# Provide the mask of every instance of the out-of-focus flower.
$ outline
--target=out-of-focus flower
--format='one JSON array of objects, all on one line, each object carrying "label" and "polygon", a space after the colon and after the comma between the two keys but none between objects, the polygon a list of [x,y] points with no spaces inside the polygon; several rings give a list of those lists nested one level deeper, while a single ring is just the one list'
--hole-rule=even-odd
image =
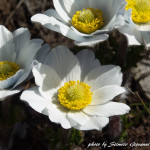
[{"label": "out-of-focus flower", "polygon": [[56,123],[60,123],[63,128],[71,128],[71,127],[82,130],[88,130],[95,129],[100,130],[110,122],[108,117],[116,115],[121,115],[126,113],[131,109],[125,104],[111,101],[114,97],[126,91],[121,85],[122,81],[122,74],[120,71],[120,67],[112,65],[101,66],[99,62],[95,57],[92,51],[86,49],[81,51],[75,55],[67,48],[64,46],[58,46],[51,51],[47,56],[45,60],[45,64],[42,64],[36,61],[33,64],[33,74],[35,78],[36,86],[23,92],[21,96],[21,99],[27,102],[34,109],[38,112],[47,115],[51,121]]},{"label": "out-of-focus flower", "polygon": [[88,45],[90,46],[105,40],[108,38],[108,32],[122,25],[124,25],[124,19],[122,15],[118,14],[119,10],[123,7],[125,7],[125,5],[124,0],[53,0],[54,6],[56,10],[52,9],[50,9],[44,12],[44,14],[38,14],[34,15],[31,19],[32,21],[41,23],[41,24],[47,28],[55,31],[60,33],[65,36],[74,40],[76,45],[83,46]]},{"label": "out-of-focus flower", "polygon": [[28,78],[31,71],[32,62],[38,50],[42,50],[41,45],[43,41],[39,39],[34,39],[30,40],[30,33],[27,28],[21,28],[16,30],[12,33],[2,25],[0,25],[0,100],[4,100],[5,97],[12,95],[21,91],[21,89],[19,85]]},{"label": "out-of-focus flower", "polygon": [[126,24],[122,27],[119,30],[127,36],[129,43],[129,45],[138,45],[145,44],[147,48],[150,48],[150,0],[126,0],[127,4],[125,10],[126,8],[126,11],[124,15],[125,17]]}]

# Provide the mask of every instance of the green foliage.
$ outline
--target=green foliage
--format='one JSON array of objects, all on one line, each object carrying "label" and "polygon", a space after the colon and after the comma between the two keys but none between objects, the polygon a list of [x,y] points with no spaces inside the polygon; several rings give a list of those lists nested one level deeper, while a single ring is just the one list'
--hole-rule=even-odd
[{"label": "green foliage", "polygon": [[82,131],[80,131],[76,129],[72,128],[70,132],[69,140],[68,141],[70,146],[77,146],[81,144],[83,140],[83,136],[81,132]]},{"label": "green foliage", "polygon": [[46,128],[44,131],[45,139],[49,141],[48,143],[50,143],[50,148],[53,149],[57,149],[57,147],[59,147],[62,143],[61,139],[62,141],[62,131],[64,131],[60,128],[59,128],[56,130],[55,130],[51,128]]},{"label": "green foliage", "polygon": [[[126,114],[121,116],[122,123],[123,127],[123,131],[122,131],[121,135],[120,135],[118,140],[121,141],[125,141],[127,139],[128,135],[128,128],[129,128],[137,123],[142,119],[143,115],[145,115],[149,114],[148,111],[147,111],[150,105],[150,103],[142,105],[144,104],[142,103],[134,103],[130,105],[132,112],[130,112],[130,116],[131,114],[133,119],[131,120],[128,119],[128,115]],[[136,106],[143,106],[143,107],[140,112],[137,112],[137,110],[133,111],[134,109],[132,108]]]},{"label": "green foliage", "polygon": [[127,137],[128,137],[128,133],[127,130],[123,130],[123,131],[119,137],[118,141],[126,141]]},{"label": "green foliage", "polygon": [[44,134],[47,141],[48,140],[50,144],[50,148],[55,150],[59,149],[60,150],[69,150],[75,147],[80,145],[83,140],[83,137],[81,131],[75,129],[65,130],[61,128],[59,128],[56,130],[55,130],[52,128],[47,128],[44,130]]}]

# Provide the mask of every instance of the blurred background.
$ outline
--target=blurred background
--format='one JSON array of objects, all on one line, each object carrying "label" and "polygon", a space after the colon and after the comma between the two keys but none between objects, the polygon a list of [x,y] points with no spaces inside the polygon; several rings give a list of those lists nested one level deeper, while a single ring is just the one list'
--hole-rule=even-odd
[{"label": "blurred background", "polygon": [[[113,101],[120,101],[128,104],[131,108],[130,113],[126,115],[111,117],[110,122],[102,131],[98,131],[94,130],[90,131],[79,131],[74,129],[68,130],[63,129],[60,125],[55,124],[50,121],[47,116],[42,115],[36,112],[25,103],[19,100],[20,93],[7,99],[0,103],[0,150],[73,150],[86,150],[89,143],[109,143],[114,141],[117,143],[125,142],[130,144],[134,142],[139,143],[150,143],[150,108],[149,110],[150,102],[150,52],[145,50],[144,46],[139,46],[127,47],[127,39],[116,30],[110,33],[110,37],[106,42],[96,45],[97,51],[92,47],[91,49],[95,52],[95,54],[102,64],[113,64],[121,66],[124,74],[123,85],[128,91],[123,95],[116,97]],[[0,24],[6,26],[11,32],[21,27],[25,27],[29,28],[32,38],[41,38],[52,47],[62,44],[67,46],[75,53],[80,50],[86,47],[76,47],[73,42],[73,41],[65,37],[60,34],[47,29],[36,23],[32,23],[30,19],[34,14],[39,13],[51,8],[54,8],[52,0],[0,0]],[[108,148],[114,150],[150,150],[150,147],[130,147],[132,146],[120,147],[116,146]],[[34,85],[34,79],[31,79],[30,81],[24,84],[24,90]],[[101,146],[97,147],[94,146],[87,149],[95,150],[108,149]]]}]

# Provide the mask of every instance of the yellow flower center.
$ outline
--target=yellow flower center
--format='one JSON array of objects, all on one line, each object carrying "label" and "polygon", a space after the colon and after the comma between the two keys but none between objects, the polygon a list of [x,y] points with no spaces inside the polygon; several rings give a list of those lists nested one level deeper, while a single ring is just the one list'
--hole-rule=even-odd
[{"label": "yellow flower center", "polygon": [[92,96],[93,92],[90,91],[90,86],[82,82],[76,81],[78,82],[74,81],[68,81],[70,82],[66,82],[59,90],[58,97],[59,101],[61,104],[62,105],[67,108],[73,110],[79,110],[89,105],[92,101]]},{"label": "yellow flower center", "polygon": [[76,12],[72,18],[72,22],[71,20],[73,26],[79,31],[84,33],[89,34],[96,31],[97,30],[104,24],[103,21],[102,15],[102,11],[100,9],[86,8],[88,9],[83,9],[81,12],[81,10]]},{"label": "yellow flower center", "polygon": [[19,65],[15,64],[17,63],[7,61],[3,61],[1,62],[0,63],[0,81],[6,80],[8,78],[14,75],[19,69]]},{"label": "yellow flower center", "polygon": [[130,9],[131,7],[132,11],[132,20],[136,23],[146,23],[150,21],[150,0],[125,0],[127,1],[126,10]]}]

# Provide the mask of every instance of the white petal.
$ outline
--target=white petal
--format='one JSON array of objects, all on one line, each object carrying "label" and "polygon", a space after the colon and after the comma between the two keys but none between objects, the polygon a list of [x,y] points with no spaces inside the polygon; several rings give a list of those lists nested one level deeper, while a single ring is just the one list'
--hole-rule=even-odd
[{"label": "white petal", "polygon": [[[16,35],[16,43],[18,50],[19,55],[18,56],[17,63],[19,64],[20,68],[24,68],[25,70],[24,74],[22,76],[17,82],[14,87],[14,88],[20,84],[21,83],[28,78],[31,72],[32,62],[37,53],[40,48],[42,43],[43,43],[43,41],[39,39],[36,39],[30,40],[30,36],[28,30],[26,29],[21,29],[17,31],[15,35]],[[42,56],[41,54],[41,59],[47,56],[44,56],[44,52]]]},{"label": "white petal", "polygon": [[15,30],[13,33],[15,46],[16,46],[17,57],[17,61],[22,68],[31,68],[31,64],[36,53],[39,49],[40,48],[42,43],[43,43],[43,41],[39,39],[36,39],[30,40],[30,33],[28,29],[26,28],[22,28]]},{"label": "white petal", "polygon": [[143,31],[142,34],[144,42],[147,48],[148,47],[150,50],[150,31],[145,32],[147,31]]},{"label": "white petal", "polygon": [[85,37],[85,40],[81,41],[75,41],[74,44],[80,46],[91,46],[91,47],[98,43],[102,42],[108,39],[109,36],[106,34],[99,34],[101,35],[96,35],[89,37]]},{"label": "white petal", "polygon": [[122,115],[128,113],[130,109],[128,105],[122,103],[114,102],[108,102],[108,103],[101,105],[93,106],[89,106],[85,107],[82,111],[90,115],[108,117],[116,115]]},{"label": "white petal", "polygon": [[53,17],[63,22],[65,21],[63,18],[63,16],[60,16],[56,10],[53,9],[49,9],[45,11],[44,14],[50,17]]},{"label": "white petal", "polygon": [[13,56],[16,54],[14,54],[15,52],[15,46],[13,42],[13,37],[11,32],[6,28],[2,25],[0,25],[0,61],[5,61],[3,60],[11,61]]},{"label": "white petal", "polygon": [[22,75],[23,75],[24,71],[25,70],[21,69],[14,74],[16,75],[10,76],[12,77],[5,79],[7,80],[0,81],[0,90],[4,89],[9,88],[12,86],[14,86],[14,85],[19,79]]},{"label": "white petal", "polygon": [[43,45],[43,40],[41,39],[36,39],[38,38],[30,40],[33,42],[31,43],[36,43],[41,45],[42,43]]},{"label": "white petal", "polygon": [[54,104],[50,102],[50,101],[46,99],[41,96],[38,90],[37,86],[30,89],[23,92],[20,99],[24,101],[28,102],[28,103],[32,108],[38,112],[48,116],[52,122],[58,123],[62,123],[60,124],[65,128],[69,128],[71,127],[69,122],[66,118],[65,116],[66,114],[65,109],[59,107],[59,105]]},{"label": "white petal", "polygon": [[6,100],[4,99],[7,98],[7,97],[18,93],[22,90],[0,90],[0,101]]},{"label": "white petal", "polygon": [[70,118],[76,122],[81,125],[85,124],[89,119],[90,121],[90,116],[86,115],[84,112],[80,111],[75,111],[71,110],[67,113],[67,117]]},{"label": "white petal", "polygon": [[14,40],[16,53],[18,54],[21,52],[19,51],[23,49],[22,48],[26,46],[29,42],[30,38],[30,33],[28,29],[26,28],[20,28],[16,30],[13,32],[13,34]]},{"label": "white petal", "polygon": [[58,12],[60,16],[64,16],[66,21],[69,22],[71,19],[74,12],[75,12],[76,6],[75,6],[77,2],[75,2],[79,0],[53,0],[54,6],[57,12]]},{"label": "white petal", "polygon": [[105,18],[104,23],[104,24],[108,24],[108,23],[112,18],[119,10],[122,6],[123,5],[123,1],[117,0],[110,0],[112,1],[104,0],[88,0],[89,2],[90,9],[91,8],[97,8],[102,10],[103,14],[103,18]]},{"label": "white petal", "polygon": [[89,34],[86,34],[79,31],[75,28],[73,26],[69,27],[74,31],[81,36],[86,37],[92,37],[93,35],[93,33]]},{"label": "white petal", "polygon": [[37,52],[41,47],[41,43],[42,42],[38,43],[34,40],[30,40],[25,46],[21,48],[18,58],[18,59],[17,61],[20,66],[21,67],[25,69],[27,69],[31,68],[31,65],[34,58]]},{"label": "white petal", "polygon": [[53,0],[54,5],[56,10],[60,15],[61,16],[65,15],[64,14],[64,13],[68,15],[69,16],[68,19],[69,17],[68,22],[70,18],[70,21],[73,15],[74,15],[76,11],[82,10],[84,7],[84,9],[89,8],[89,4],[88,0]]},{"label": "white petal", "polygon": [[[53,3],[55,8],[58,13],[66,22],[70,22],[71,18],[71,17],[65,10],[64,5],[65,5],[63,1],[65,0],[53,0]],[[75,0],[69,0],[71,1],[67,1],[70,3]]]},{"label": "white petal", "polygon": [[16,87],[24,81],[27,80],[29,76],[31,71],[31,67],[28,69],[24,70],[24,71],[20,77],[19,77],[17,81],[14,85],[12,89],[16,88]]},{"label": "white petal", "polygon": [[117,13],[119,15],[120,15],[124,16],[126,12],[125,8],[126,2],[124,2],[121,6]]},{"label": "white petal", "polygon": [[41,65],[38,61],[34,60],[32,64],[33,64],[33,66],[32,70],[35,80],[35,84],[38,86],[42,86],[44,78],[46,75],[43,77],[41,73],[40,74],[39,69]]},{"label": "white petal", "polygon": [[1,38],[0,47],[1,48],[5,45],[6,45],[8,41],[11,41],[11,43],[13,38],[12,34],[5,26],[1,25],[0,26],[0,34]]},{"label": "white petal", "polygon": [[43,98],[40,94],[37,86],[34,87],[27,90],[22,93],[20,99],[27,102],[33,109],[40,113],[42,113],[42,111],[50,105],[50,103],[47,99]]},{"label": "white petal", "polygon": [[118,85],[120,86],[122,82],[122,73],[120,72],[121,68],[118,66],[111,65],[108,65],[104,66],[98,67],[94,69],[88,73],[84,80],[84,82],[91,86],[91,91],[95,91],[101,87],[108,85]]},{"label": "white petal", "polygon": [[53,68],[51,68],[51,67],[37,62],[35,66],[33,62],[33,74],[35,78],[35,81],[38,86],[40,86],[40,92],[45,98],[50,99],[51,102],[53,96],[57,91],[58,86],[60,86],[61,82],[60,78],[59,77]]},{"label": "white petal", "polygon": [[[92,2],[88,0],[53,0],[54,5],[56,10],[60,15],[61,16],[65,15],[62,13],[66,13],[69,17],[68,22],[70,18],[70,21],[72,17],[75,13],[77,11],[88,8],[95,8],[93,5],[95,2],[95,0],[92,0]],[[96,8],[97,8],[98,5],[96,5]],[[90,4],[92,4],[92,5],[91,7]]]},{"label": "white petal", "polygon": [[32,21],[40,23],[47,28],[60,33],[65,36],[71,39],[78,41],[85,41],[87,40],[86,37],[84,37],[74,31],[70,28],[71,27],[62,22],[58,20],[53,17],[49,17],[43,14],[37,14],[35,15],[31,18]]},{"label": "white petal", "polygon": [[[112,31],[114,29],[120,28],[119,27],[124,25],[125,23],[124,16],[120,15],[115,15],[111,20],[103,29],[103,30]],[[97,34],[100,32],[96,32]]]},{"label": "white petal", "polygon": [[46,59],[46,64],[47,64],[54,69],[59,76],[61,80],[61,81],[66,82],[71,81],[75,81],[79,80],[80,82],[81,75],[81,71],[80,64],[78,59],[67,47],[63,46],[58,46],[53,49],[52,50],[49,54]]},{"label": "white petal", "polygon": [[132,12],[132,9],[128,9],[127,12],[126,10],[124,16],[126,21],[126,25],[131,27],[136,28],[136,26],[132,19],[132,14],[131,16]]},{"label": "white petal", "polygon": [[137,31],[138,30],[140,31],[143,32],[141,31],[148,32],[150,31],[150,23],[146,23],[144,24],[136,24]]},{"label": "white petal", "polygon": [[48,44],[44,44],[37,53],[36,56],[36,58],[35,59],[41,63],[45,64],[45,60],[47,56],[50,51],[50,46]]},{"label": "white petal", "polygon": [[73,128],[75,128],[81,130],[102,130],[102,128],[106,126],[108,124],[109,120],[109,118],[105,117],[99,117],[93,116],[95,117],[90,117],[90,120],[88,121],[83,125],[78,125]]},{"label": "white petal", "polygon": [[82,70],[81,75],[81,80],[82,82],[85,77],[89,72],[90,71],[95,68],[100,66],[100,63],[98,59],[95,59],[95,57],[94,53],[90,50],[84,49],[86,50],[83,50],[79,52],[78,52],[76,56],[77,56],[80,62],[81,70]]},{"label": "white petal", "polygon": [[132,27],[126,26],[122,26],[124,27],[118,28],[120,29],[118,30],[126,36],[128,40],[128,44],[131,45],[141,45],[143,41],[142,40],[142,36],[141,31],[139,31]]},{"label": "white petal", "polygon": [[96,92],[95,90],[92,97],[92,101],[90,105],[96,105],[103,104],[111,100],[116,96],[126,91],[125,90],[123,87],[122,87],[115,85],[107,85],[109,86],[105,86],[101,88],[99,88]]},{"label": "white petal", "polygon": [[68,110],[61,106],[62,105],[56,104],[51,103],[51,106],[50,104],[47,110],[49,118],[52,122],[59,123],[60,123],[62,127],[66,129],[71,128],[71,125],[66,116],[66,115],[68,111]]}]

